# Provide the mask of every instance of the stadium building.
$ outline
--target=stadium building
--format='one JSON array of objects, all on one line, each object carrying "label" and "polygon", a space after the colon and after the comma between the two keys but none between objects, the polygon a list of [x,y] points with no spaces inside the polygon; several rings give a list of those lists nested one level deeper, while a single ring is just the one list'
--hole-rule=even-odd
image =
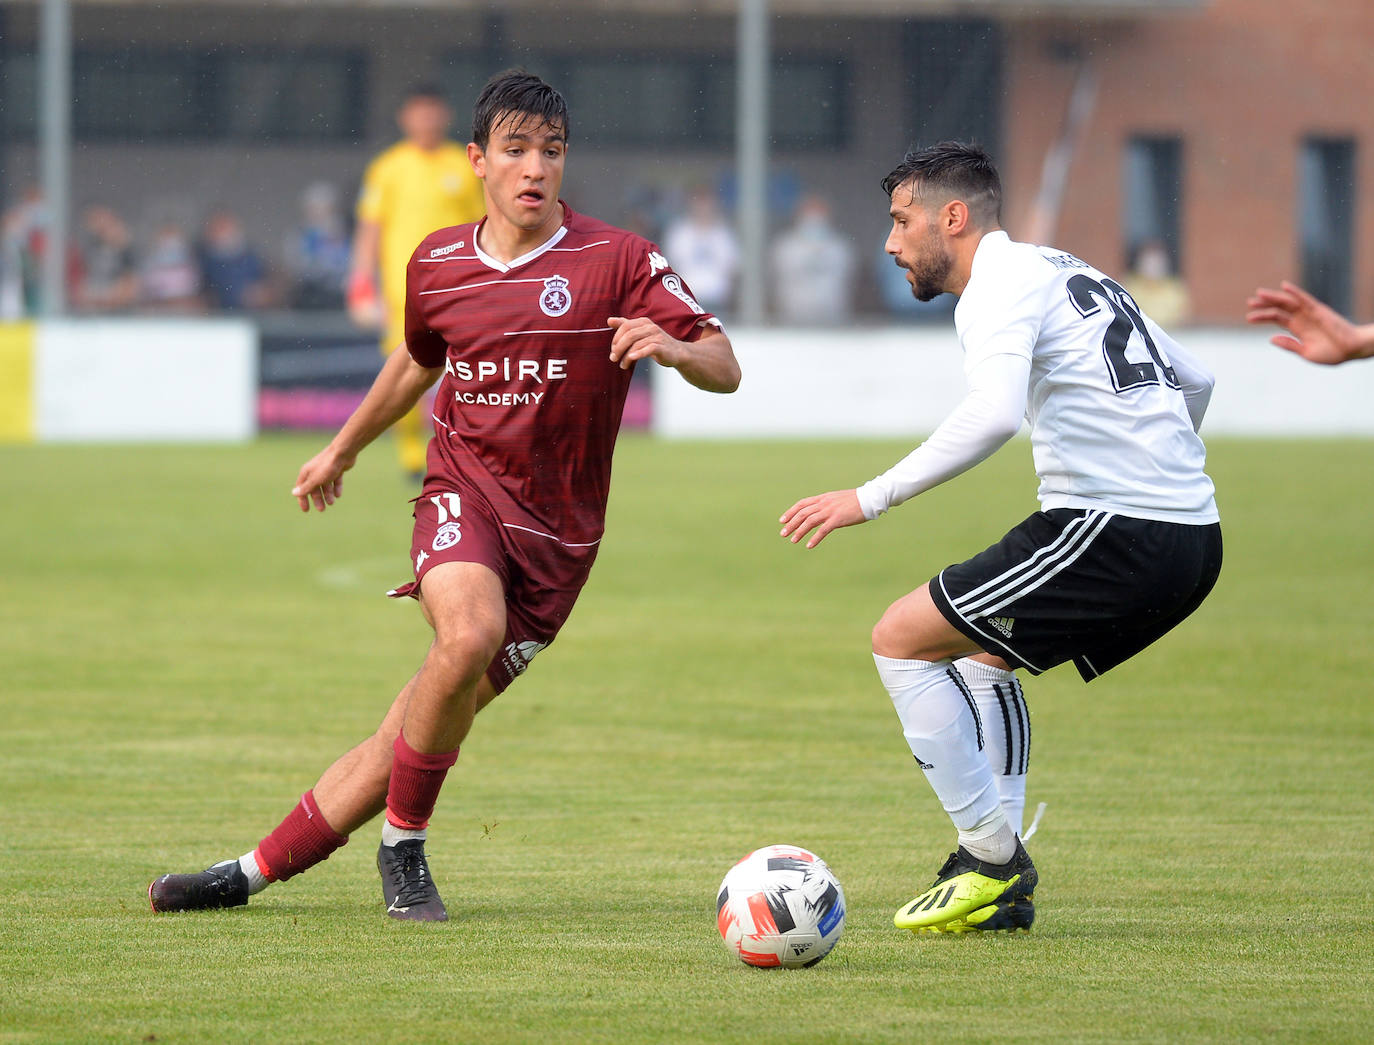
[{"label": "stadium building", "polygon": [[[1291,6],[1272,0],[771,0],[769,227],[780,228],[803,191],[827,196],[862,257],[858,305],[881,314],[875,283],[886,221],[876,185],[907,144],[960,135],[985,141],[1003,165],[1012,235],[1048,240],[1106,266],[1125,266],[1135,247],[1148,239],[1165,243],[1191,295],[1194,320],[1234,324],[1250,288],[1294,275],[1341,308],[1373,314],[1374,167],[1356,162],[1367,126],[1364,47],[1374,34],[1374,5],[1318,0],[1303,7],[1303,33],[1293,33]],[[403,89],[418,78],[442,81],[461,115],[490,71],[516,63],[541,73],[564,90],[573,108],[576,157],[565,192],[582,210],[652,230],[693,184],[709,184],[730,203],[735,192],[736,4],[731,0],[461,0],[450,2],[125,3],[74,3],[72,204],[112,203],[141,228],[168,214],[193,223],[214,206],[234,209],[269,255],[297,217],[304,186],[324,179],[350,200],[368,157],[394,137],[393,111]],[[0,200],[10,203],[37,180],[37,64],[40,4],[0,1]]]}]

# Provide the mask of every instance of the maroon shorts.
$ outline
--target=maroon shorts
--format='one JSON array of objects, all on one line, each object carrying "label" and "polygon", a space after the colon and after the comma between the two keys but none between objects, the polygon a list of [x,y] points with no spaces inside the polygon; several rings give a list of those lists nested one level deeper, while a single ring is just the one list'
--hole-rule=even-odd
[{"label": "maroon shorts", "polygon": [[466,487],[451,489],[430,484],[415,502],[411,559],[417,579],[390,592],[391,597],[417,596],[425,574],[440,562],[472,562],[487,566],[500,578],[505,592],[507,616],[506,632],[502,648],[485,673],[500,694],[555,637],[567,618],[589,574],[600,542],[572,546],[535,527],[502,523],[483,496]]}]

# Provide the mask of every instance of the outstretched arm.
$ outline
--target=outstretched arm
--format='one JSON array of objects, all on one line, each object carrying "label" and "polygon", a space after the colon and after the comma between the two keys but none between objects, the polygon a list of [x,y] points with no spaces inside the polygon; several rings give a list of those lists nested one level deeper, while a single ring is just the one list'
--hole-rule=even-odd
[{"label": "outstretched arm", "polygon": [[805,539],[807,548],[814,548],[833,530],[871,520],[894,506],[965,471],[988,457],[1017,432],[1026,411],[1029,360],[1014,354],[999,354],[986,359],[969,374],[970,392],[923,444],[886,472],[855,490],[835,491],[802,499],[781,515],[781,535],[796,543]]},{"label": "outstretched arm", "polygon": [[723,331],[715,327],[702,327],[700,335],[695,341],[678,341],[647,317],[633,318],[612,317],[607,321],[614,330],[610,358],[624,369],[641,359],[652,358],[662,365],[674,368],[691,384],[706,391],[728,393],[735,391],[740,383],[741,375],[730,341]]},{"label": "outstretched arm", "polygon": [[1289,332],[1270,338],[1271,343],[1315,363],[1333,365],[1374,355],[1374,324],[1356,325],[1297,285],[1284,280],[1279,291],[1260,287],[1247,301],[1246,322],[1261,324],[1274,323]]},{"label": "outstretched arm", "polygon": [[428,368],[420,366],[403,347],[391,352],[365,398],[325,449],[303,465],[291,493],[298,501],[301,511],[308,512],[312,499],[317,510],[322,511],[341,495],[342,474],[353,466],[359,453],[419,401],[421,395],[442,375],[442,367]]}]

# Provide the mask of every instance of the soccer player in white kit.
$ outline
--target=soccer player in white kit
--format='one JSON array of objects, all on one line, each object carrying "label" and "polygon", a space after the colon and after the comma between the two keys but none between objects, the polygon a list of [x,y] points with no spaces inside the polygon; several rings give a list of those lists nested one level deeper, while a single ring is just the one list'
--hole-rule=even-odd
[{"label": "soccer player in white kit", "polygon": [[1088,682],[1145,648],[1197,609],[1220,573],[1222,543],[1213,485],[1204,471],[1205,449],[1197,434],[1212,390],[1212,375],[1141,311],[1122,285],[1067,252],[1013,241],[1000,227],[1001,181],[987,153],[973,144],[946,142],[912,153],[882,182],[893,223],[886,247],[922,302],[948,291],[959,296],[954,322],[965,356],[968,394],[924,443],[886,472],[860,487],[803,498],[781,517],[783,535],[812,549],[836,528],[862,523],[980,463],[1029,421],[1041,509],[989,548],[894,602],[873,629],[873,659],[897,711],[909,747],[958,831],[959,843],[930,888],[898,910],[893,923],[914,932],[1029,929],[1038,874],[1020,839],[1031,731],[1017,670],[1038,673],[1070,659]]}]

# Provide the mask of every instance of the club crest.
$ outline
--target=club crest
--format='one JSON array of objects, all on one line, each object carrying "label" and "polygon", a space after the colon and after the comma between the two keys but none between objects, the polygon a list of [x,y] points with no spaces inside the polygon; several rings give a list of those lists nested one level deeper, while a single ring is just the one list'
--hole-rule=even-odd
[{"label": "club crest", "polygon": [[458,522],[452,521],[445,523],[439,527],[432,542],[432,550],[436,552],[442,551],[459,543],[462,537],[461,530]]},{"label": "club crest", "polygon": [[572,298],[569,289],[569,280],[565,277],[554,275],[543,280],[544,288],[539,300],[540,309],[549,317],[559,317],[568,312],[572,303]]}]

